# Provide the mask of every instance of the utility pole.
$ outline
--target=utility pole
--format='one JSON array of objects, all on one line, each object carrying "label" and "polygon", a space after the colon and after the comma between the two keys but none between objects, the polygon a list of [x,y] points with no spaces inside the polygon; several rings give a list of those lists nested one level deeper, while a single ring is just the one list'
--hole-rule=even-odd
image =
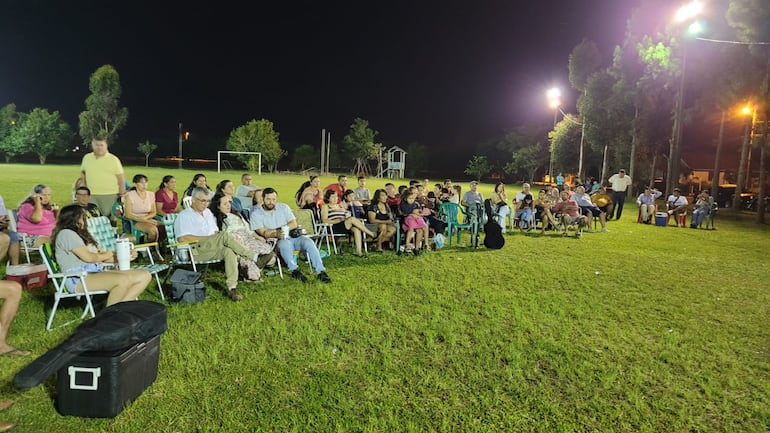
[{"label": "utility pole", "polygon": [[179,157],[178,164],[178,168],[182,170],[182,149],[183,139],[182,126],[183,126],[181,122],[179,122],[178,127],[178,159]]}]

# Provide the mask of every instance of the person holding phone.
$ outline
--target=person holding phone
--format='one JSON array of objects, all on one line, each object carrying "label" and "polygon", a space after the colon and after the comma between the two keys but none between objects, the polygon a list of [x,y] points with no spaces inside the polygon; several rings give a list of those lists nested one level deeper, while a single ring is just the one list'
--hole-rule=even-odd
[{"label": "person holding phone", "polygon": [[42,184],[38,184],[33,189],[26,199],[19,205],[18,214],[17,233],[27,234],[24,238],[27,248],[36,248],[45,243],[49,242],[51,234],[54,228],[59,211],[59,206],[51,201],[51,188]]}]

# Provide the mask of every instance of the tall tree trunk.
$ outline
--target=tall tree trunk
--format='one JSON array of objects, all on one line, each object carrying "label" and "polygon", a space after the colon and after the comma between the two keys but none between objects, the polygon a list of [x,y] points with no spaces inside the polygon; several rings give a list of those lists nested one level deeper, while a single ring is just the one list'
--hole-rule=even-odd
[{"label": "tall tree trunk", "polygon": [[43,165],[45,164],[47,155],[43,154],[38,154],[39,158],[39,161],[41,165]]},{"label": "tall tree trunk", "polygon": [[720,170],[720,158],[724,137],[724,126],[726,118],[726,111],[724,108],[721,113],[720,127],[717,140],[713,173],[710,192],[712,197],[717,198],[719,190]]},{"label": "tall tree trunk", "polygon": [[759,180],[759,187],[757,205],[757,223],[764,223],[765,211],[765,198],[767,194],[765,187],[765,181],[766,171],[765,166],[766,154],[765,152],[768,146],[768,132],[770,117],[770,107],[767,106],[770,104],[770,54],[766,63],[765,77],[763,83],[764,105],[763,109],[764,113],[764,119],[762,137],[760,144],[760,157]]},{"label": "tall tree trunk", "polygon": [[[632,120],[631,137],[631,148],[630,152],[629,175],[632,180],[635,179],[635,173],[636,151],[637,143],[638,141],[636,127],[638,115],[638,107],[635,107],[635,114],[633,122]],[[632,184],[631,194],[636,196],[637,192]]]},{"label": "tall tree trunk", "polygon": [[652,188],[654,187],[657,158],[658,155],[656,151],[653,154],[652,164],[651,162],[650,176],[649,187]]},{"label": "tall tree trunk", "polygon": [[600,178],[602,182],[606,182],[607,180],[607,170],[608,148],[608,144],[605,144],[604,150],[603,153],[603,158],[601,176]]},{"label": "tall tree trunk", "polygon": [[747,121],[745,129],[744,139],[741,148],[741,153],[737,176],[735,193],[733,199],[732,207],[737,210],[741,210],[741,193],[744,188],[744,181],[748,149],[749,145],[750,147],[753,125],[753,117]]}]

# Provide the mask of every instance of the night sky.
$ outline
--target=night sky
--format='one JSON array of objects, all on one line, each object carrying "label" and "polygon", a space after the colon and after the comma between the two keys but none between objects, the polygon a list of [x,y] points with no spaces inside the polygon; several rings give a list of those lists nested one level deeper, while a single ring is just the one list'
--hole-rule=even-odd
[{"label": "night sky", "polygon": [[566,111],[573,111],[577,92],[568,90],[568,54],[585,37],[595,41],[608,63],[614,46],[622,41],[627,20],[638,0],[506,1],[269,2],[212,2],[205,4],[133,1],[120,2],[4,0],[0,12],[0,106],[13,102],[21,112],[37,107],[58,110],[76,131],[78,113],[84,109],[90,74],[103,64],[112,64],[119,72],[123,89],[121,104],[129,109],[129,122],[112,148],[117,154],[134,153],[138,142],[149,139],[160,147],[153,156],[176,155],[177,124],[181,121],[193,136],[184,156],[213,157],[212,148],[222,148],[230,131],[251,119],[266,118],[274,122],[284,148],[291,149],[301,144],[319,145],[321,127],[331,131],[333,140],[341,140],[355,116],[368,120],[386,146],[418,142],[443,155],[443,161],[462,167],[478,142],[502,135],[506,130],[522,124],[549,125],[553,118],[543,95],[548,87],[558,85],[567,91],[564,102]]}]

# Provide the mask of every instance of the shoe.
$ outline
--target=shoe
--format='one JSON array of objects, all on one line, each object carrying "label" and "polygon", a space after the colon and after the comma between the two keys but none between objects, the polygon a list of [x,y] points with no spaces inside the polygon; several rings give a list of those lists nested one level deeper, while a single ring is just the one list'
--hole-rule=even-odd
[{"label": "shoe", "polygon": [[299,269],[296,269],[291,272],[291,277],[303,283],[307,283],[308,281],[307,279],[302,273]]},{"label": "shoe", "polygon": [[602,227],[601,232],[605,233],[609,232],[607,228],[603,228]]},{"label": "shoe", "polygon": [[243,297],[237,289],[238,288],[232,288],[227,291],[227,295],[231,300],[236,301],[240,301],[244,298]]},{"label": "shoe", "polygon": [[328,283],[327,284],[332,282],[331,278],[329,277],[325,271],[323,271],[317,274],[317,276],[318,280],[324,283]]},{"label": "shoe", "polygon": [[582,230],[583,229],[579,230],[575,233],[575,237],[577,238],[581,238],[582,234]]},{"label": "shoe", "polygon": [[255,263],[258,268],[262,269],[268,266],[272,263],[274,263],[274,254],[270,253],[271,254],[266,254],[260,255]]},{"label": "shoe", "polygon": [[588,232],[586,233],[592,233],[594,232],[593,229],[589,228],[585,230]]}]

